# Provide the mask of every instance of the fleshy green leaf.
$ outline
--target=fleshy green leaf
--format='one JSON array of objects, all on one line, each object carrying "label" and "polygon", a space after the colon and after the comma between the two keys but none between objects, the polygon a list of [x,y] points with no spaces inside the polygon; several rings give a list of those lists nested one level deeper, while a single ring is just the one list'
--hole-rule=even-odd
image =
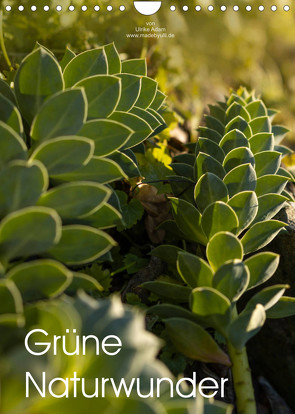
[{"label": "fleshy green leaf", "polygon": [[169,264],[172,264],[175,268],[177,261],[178,253],[180,252],[184,252],[184,250],[176,246],[170,245],[160,245],[153,249],[150,254],[157,257],[161,259]]},{"label": "fleshy green leaf", "polygon": [[92,50],[86,51],[81,53],[72,59],[67,65],[64,70],[64,78],[66,87],[71,87],[82,79],[84,79],[95,75],[102,74],[107,74],[107,60],[106,55],[103,48],[97,48]]},{"label": "fleshy green leaf", "polygon": [[9,86],[7,82],[2,79],[0,79],[0,92],[5,98],[9,100],[14,104],[16,104],[16,101],[14,93],[10,86]]},{"label": "fleshy green leaf", "polygon": [[205,245],[206,243],[206,238],[203,232],[201,225],[201,215],[197,209],[193,205],[186,201],[178,198],[171,197],[170,200],[172,208],[173,216],[175,220],[177,225],[187,239]]},{"label": "fleshy green leaf", "polygon": [[90,139],[79,137],[59,137],[46,141],[37,147],[31,156],[31,160],[39,160],[44,164],[48,172],[49,176],[56,176],[74,171],[88,163],[93,155],[94,149],[94,143]]},{"label": "fleshy green leaf", "polygon": [[295,298],[291,297],[282,296],[278,302],[270,309],[266,311],[267,318],[275,319],[278,318],[283,318],[291,316],[294,316],[295,312]]},{"label": "fleshy green leaf", "polygon": [[116,208],[111,205],[106,203],[100,207],[97,211],[83,218],[84,223],[100,229],[105,229],[115,227],[121,224],[122,216],[120,212]]},{"label": "fleshy green leaf", "polygon": [[139,96],[140,91],[141,87],[141,78],[138,76],[130,74],[126,74],[122,73],[117,75],[121,80],[122,89],[120,99],[116,109],[119,111],[123,111],[127,112],[133,107]]},{"label": "fleshy green leaf", "polygon": [[260,133],[270,133],[272,129],[270,120],[268,116],[264,116],[253,119],[249,124],[249,127],[250,125],[252,131],[252,135],[254,135]]},{"label": "fleshy green leaf", "polygon": [[173,343],[178,350],[189,358],[208,363],[219,363],[227,366],[231,365],[228,355],[224,353],[207,331],[199,325],[186,319],[174,317],[176,318],[170,318],[165,320],[165,324],[167,329],[168,334]]},{"label": "fleshy green leaf", "polygon": [[245,164],[250,164],[254,167],[255,164],[254,157],[251,151],[246,147],[241,147],[231,150],[224,159],[223,166],[226,172],[228,172],[234,168],[240,165]]},{"label": "fleshy green leaf", "polygon": [[24,161],[13,161],[4,168],[0,173],[0,217],[22,208],[34,205],[37,201],[43,191],[47,189],[48,183],[48,177],[47,172],[43,165],[37,161],[29,164]]},{"label": "fleshy green leaf", "polygon": [[191,292],[191,288],[174,283],[167,282],[161,281],[148,281],[150,282],[145,282],[140,285],[144,288],[154,293],[158,296],[168,299],[176,303],[187,303]]},{"label": "fleshy green leaf", "polygon": [[135,104],[137,107],[145,109],[148,108],[153,101],[156,95],[158,84],[155,80],[152,79],[145,76],[144,76],[142,77],[141,78],[141,87],[140,91],[139,96]]},{"label": "fleshy green leaf", "polygon": [[274,138],[272,133],[260,133],[253,135],[249,140],[249,142],[250,148],[253,154],[255,154],[264,151],[272,151],[274,148]]},{"label": "fleshy green leaf", "polygon": [[236,301],[240,298],[247,288],[249,281],[250,277],[250,273],[248,269],[244,264],[244,263],[238,260],[234,260],[224,264],[218,269],[213,278],[212,286],[224,295],[229,298],[231,302]]},{"label": "fleshy green leaf", "polygon": [[124,112],[116,111],[109,118],[125,125],[135,132],[133,133],[124,146],[123,149],[131,148],[137,145],[145,140],[151,134],[152,130],[148,123],[141,118],[136,115],[129,113]]},{"label": "fleshy green leaf", "polygon": [[245,108],[250,115],[252,120],[258,117],[268,116],[267,108],[263,102],[264,101],[259,100],[255,100],[248,104]]},{"label": "fleshy green leaf", "polygon": [[114,112],[119,102],[121,94],[121,81],[118,77],[111,75],[97,75],[82,80],[78,82],[75,86],[84,88],[86,94],[88,105],[88,112],[87,119],[107,118],[110,114]]},{"label": "fleshy green leaf", "polygon": [[226,331],[230,321],[230,302],[228,298],[221,293],[215,289],[207,287],[202,287],[200,288],[196,288],[192,291],[191,296],[190,303],[192,312],[198,316],[201,320],[203,319],[209,326],[214,328],[223,334]]},{"label": "fleshy green leaf", "polygon": [[199,138],[197,142],[196,153],[202,152],[208,154],[222,164],[224,159],[224,153],[220,146],[213,141],[207,138]]},{"label": "fleshy green leaf", "polygon": [[205,115],[205,119],[206,125],[207,127],[216,131],[220,134],[223,135],[224,133],[224,126],[217,118],[213,117],[210,115]]},{"label": "fleshy green leaf", "polygon": [[236,102],[233,102],[228,108],[226,112],[226,123],[227,123],[238,116],[241,116],[245,121],[249,122],[250,120],[250,115],[244,106],[241,105]]},{"label": "fleshy green leaf", "polygon": [[222,137],[223,136],[216,131],[212,129],[205,127],[199,127],[198,130],[200,133],[200,137],[207,138],[214,142],[218,144],[221,141]]},{"label": "fleshy green leaf", "polygon": [[190,165],[182,163],[176,162],[178,163],[174,163],[170,164],[170,165],[175,173],[180,176],[185,177],[192,180],[194,179],[194,168]]},{"label": "fleshy green leaf", "polygon": [[54,297],[63,292],[72,280],[72,272],[60,263],[52,260],[43,259],[41,260],[33,261],[21,264],[9,271],[6,277],[14,282],[21,294],[24,301],[31,301]]},{"label": "fleshy green leaf", "polygon": [[219,144],[225,154],[229,153],[232,150],[238,147],[249,147],[248,139],[246,137],[242,132],[236,129],[234,129],[224,135]]},{"label": "fleshy green leaf", "polygon": [[244,253],[247,254],[255,251],[260,249],[270,243],[273,238],[279,233],[282,228],[286,226],[286,224],[280,221],[276,220],[269,220],[267,221],[259,222],[253,225],[246,233],[242,238],[241,241],[243,245],[244,249]]},{"label": "fleshy green leaf", "polygon": [[27,157],[27,149],[25,144],[21,137],[10,127],[5,124],[0,120],[0,137],[1,135],[0,144],[0,169],[8,162],[16,159],[21,160],[25,160]]},{"label": "fleshy green leaf", "polygon": [[100,284],[95,278],[83,273],[74,272],[72,280],[70,284],[67,288],[65,293],[69,295],[73,295],[76,294],[79,289],[82,289],[87,292],[95,292],[99,291],[99,292],[103,290],[103,288]]},{"label": "fleshy green leaf", "polygon": [[31,137],[35,140],[42,141],[57,137],[69,135],[74,135],[78,133],[82,127],[87,115],[87,103],[85,94],[82,89],[71,89],[69,90],[61,91],[47,99],[47,100],[40,109],[33,121],[31,131]]},{"label": "fleshy green leaf", "polygon": [[139,107],[135,106],[128,112],[140,117],[142,119],[146,121],[153,131],[155,131],[161,124],[161,122],[150,112]]},{"label": "fleshy green leaf", "polygon": [[257,222],[262,221],[268,220],[274,217],[284,206],[288,200],[287,197],[277,194],[266,194],[258,198],[259,208],[253,224]]},{"label": "fleshy green leaf", "polygon": [[159,90],[157,90],[155,97],[152,103],[149,108],[154,110],[157,111],[161,108],[166,99],[166,95],[162,92]]},{"label": "fleshy green leaf", "polygon": [[141,76],[147,76],[147,69],[146,60],[144,59],[130,59],[122,62],[122,73],[128,73]]},{"label": "fleshy green leaf", "polygon": [[227,187],[228,191],[230,197],[232,197],[236,194],[245,191],[254,191],[256,187],[256,176],[255,171],[251,164],[243,164],[233,169],[225,176],[223,180]]},{"label": "fleshy green leaf", "polygon": [[66,50],[64,55],[60,62],[60,66],[62,70],[63,71],[68,63],[77,55],[68,47],[66,47]]},{"label": "fleshy green leaf", "polygon": [[10,100],[6,98],[0,93],[0,121],[4,122],[4,123],[12,128],[17,134],[22,135],[23,133],[23,128],[22,119],[20,114],[17,108]]},{"label": "fleshy green leaf", "polygon": [[[16,322],[17,324],[18,319],[15,314],[21,314],[23,310],[22,298],[16,286],[12,281],[7,279],[3,280],[1,278],[0,283],[0,324],[7,321]],[[14,317],[11,316],[14,315]]]},{"label": "fleshy green leaf", "polygon": [[248,268],[250,272],[250,279],[248,289],[253,288],[265,282],[272,277],[276,270],[278,266],[279,262],[279,255],[274,253],[268,252],[263,252],[254,255],[247,259],[246,259],[244,263]]},{"label": "fleshy green leaf", "polygon": [[47,98],[63,89],[63,80],[60,66],[51,54],[46,51],[43,47],[40,47],[35,50],[25,57],[17,71],[14,84],[17,101],[20,107],[22,114],[28,123],[31,123],[35,115],[39,110],[43,103]]},{"label": "fleshy green leaf", "polygon": [[186,309],[180,305],[166,304],[159,304],[147,308],[147,313],[156,315],[160,318],[162,319],[173,318],[183,318],[198,323],[198,317],[189,310]]},{"label": "fleshy green leaf", "polygon": [[212,283],[213,272],[209,265],[202,259],[195,255],[189,253],[183,252],[179,252],[177,262],[177,269],[179,273],[182,278],[189,286],[193,288],[198,287],[202,287],[206,286],[210,287]]},{"label": "fleshy green leaf", "polygon": [[209,241],[216,233],[223,231],[228,231],[234,233],[236,233],[239,226],[238,218],[235,212],[230,206],[223,202],[218,201],[209,205],[204,211],[201,220],[201,226]]},{"label": "fleshy green leaf", "polygon": [[255,169],[257,177],[257,178],[263,176],[270,174],[276,174],[280,166],[281,162],[281,155],[279,152],[273,151],[262,151],[264,152],[257,153],[254,158],[255,158]]},{"label": "fleshy green leaf", "polygon": [[128,140],[131,136],[133,132],[129,127],[118,122],[107,119],[99,119],[86,122],[81,130],[80,129],[79,135],[83,137],[89,138],[93,140],[95,144],[94,155],[99,156],[103,156],[108,155],[112,153],[123,146]]},{"label": "fleshy green leaf", "polygon": [[276,144],[280,144],[280,142],[284,139],[286,134],[290,131],[289,129],[283,126],[279,125],[273,125],[271,131],[274,136],[274,139]]},{"label": "fleshy green leaf", "polygon": [[109,44],[104,46],[104,50],[106,55],[107,61],[108,70],[108,74],[116,74],[121,72],[121,61],[117,50],[113,42]]},{"label": "fleshy green leaf", "polygon": [[1,260],[8,261],[15,258],[32,256],[47,251],[53,245],[59,241],[61,233],[61,220],[57,213],[51,209],[43,207],[29,207],[17,211],[5,217],[2,221],[0,227],[0,254]]},{"label": "fleshy green leaf", "polygon": [[252,338],[263,326],[266,318],[264,307],[262,305],[258,304],[255,309],[246,313],[242,312],[232,323],[230,327],[229,334],[229,339],[230,341],[236,349],[240,350],[244,347],[248,340]]},{"label": "fleshy green leaf", "polygon": [[77,225],[62,226],[62,234],[58,243],[47,252],[52,257],[68,265],[74,265],[87,263],[91,262],[107,253],[116,244],[114,240],[106,233],[89,226]]},{"label": "fleshy green leaf", "polygon": [[38,205],[49,207],[55,209],[62,219],[68,220],[78,218],[83,218],[83,217],[93,213],[97,210],[107,201],[110,196],[110,190],[106,187],[94,182],[74,182],[72,183],[67,183],[51,189],[48,192],[44,193],[38,201]]},{"label": "fleshy green leaf", "polygon": [[141,174],[136,163],[135,162],[129,155],[130,155],[131,150],[126,150],[123,152],[117,151],[108,156],[108,158],[116,162],[121,168],[128,177],[129,178],[133,178],[141,176]]},{"label": "fleshy green leaf", "polygon": [[253,221],[256,216],[258,209],[258,200],[255,192],[251,191],[245,191],[237,194],[232,197],[227,203],[232,207],[236,214],[238,218],[239,222],[239,233],[248,227]]},{"label": "fleshy green leaf", "polygon": [[275,285],[266,288],[255,294],[248,302],[246,306],[244,311],[247,312],[255,308],[257,304],[261,304],[264,308],[265,312],[266,311],[276,304],[283,295],[286,289],[289,288],[289,285]]},{"label": "fleshy green leaf", "polygon": [[284,189],[289,179],[288,177],[277,175],[264,175],[266,176],[259,177],[257,180],[256,190],[255,190],[258,197],[259,197],[266,194],[272,193],[276,193],[280,194]]},{"label": "fleshy green leaf", "polygon": [[202,212],[207,206],[216,201],[221,201],[228,202],[228,193],[227,188],[223,181],[214,174],[210,173],[206,173],[199,179],[195,187],[194,194],[195,200],[198,207]]},{"label": "fleshy green leaf", "polygon": [[225,111],[221,106],[217,105],[208,105],[208,106],[210,110],[210,115],[216,118],[223,124],[225,123]]},{"label": "fleshy green leaf", "polygon": [[196,158],[196,162],[194,168],[194,177],[196,181],[204,174],[208,172],[212,173],[219,177],[222,180],[225,174],[225,171],[221,164],[214,158],[211,156],[207,154],[200,152]]},{"label": "fleshy green leaf", "polygon": [[94,156],[86,165],[74,171],[57,175],[51,176],[55,179],[61,182],[68,181],[92,181],[104,184],[118,180],[125,176],[125,174],[118,164],[111,160],[99,157]]},{"label": "fleshy green leaf", "polygon": [[242,261],[243,255],[243,247],[241,241],[235,236],[231,233],[227,232],[221,232],[214,235],[208,243],[206,252],[209,263],[215,271],[222,265],[227,261],[237,259]]},{"label": "fleshy green leaf", "polygon": [[[245,119],[240,116],[237,116],[237,117],[233,119],[226,125],[225,130],[225,134],[229,133],[228,132],[237,130],[242,133],[248,138],[250,138],[252,135],[252,131],[250,126],[251,125],[247,123]],[[241,146],[245,146],[247,145],[243,145]]]}]

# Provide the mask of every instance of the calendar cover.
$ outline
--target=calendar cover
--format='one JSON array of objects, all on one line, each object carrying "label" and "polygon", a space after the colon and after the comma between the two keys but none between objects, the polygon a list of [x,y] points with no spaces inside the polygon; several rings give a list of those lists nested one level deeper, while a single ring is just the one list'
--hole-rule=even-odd
[{"label": "calendar cover", "polygon": [[295,19],[294,3],[287,0],[265,1],[247,0],[0,0],[0,414],[292,414],[295,409],[295,198]]}]

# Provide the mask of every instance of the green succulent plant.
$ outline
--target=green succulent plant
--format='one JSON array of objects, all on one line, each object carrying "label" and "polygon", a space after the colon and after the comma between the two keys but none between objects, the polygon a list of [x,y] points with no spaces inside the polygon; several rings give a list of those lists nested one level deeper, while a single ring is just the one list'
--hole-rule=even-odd
[{"label": "green succulent plant", "polygon": [[[269,280],[276,270],[279,262],[279,255],[262,250],[279,233],[285,231],[285,223],[273,218],[292,198],[285,188],[289,180],[293,179],[290,173],[281,166],[282,155],[288,153],[289,149],[279,144],[287,130],[280,126],[272,126],[271,121],[275,111],[267,109],[262,101],[242,88],[229,96],[226,101],[210,107],[210,114],[205,117],[206,126],[200,127],[200,136],[194,148],[196,152],[177,156],[172,166],[174,170],[182,180],[171,180],[176,196],[170,198],[174,220],[164,227],[179,234],[185,241],[198,244],[197,255],[175,246],[163,245],[153,249],[152,254],[169,262],[170,266],[177,268],[178,277],[143,283],[145,287],[168,302],[152,307],[149,311],[157,314],[165,320],[168,332],[177,349],[189,357],[206,362],[218,362],[232,367],[238,412],[245,414],[255,414],[256,407],[245,345],[261,328],[267,318],[277,318],[295,315],[295,298],[283,296],[288,285],[269,286],[255,292],[242,309],[238,302],[245,293]],[[228,354],[222,349],[205,328],[214,328],[226,341]],[[186,306],[177,306],[175,302]]]},{"label": "green succulent plant", "polygon": [[[136,377],[140,379],[143,394],[148,393],[151,378],[173,378],[172,374],[156,357],[161,345],[158,338],[145,330],[144,316],[132,308],[122,304],[118,297],[95,300],[83,292],[79,292],[76,298],[63,297],[50,301],[41,301],[26,307],[26,325],[24,333],[34,329],[41,329],[47,333],[46,342],[53,344],[54,335],[66,336],[66,348],[71,351],[77,347],[76,334],[79,338],[80,355],[64,356],[62,341],[57,341],[56,356],[50,348],[44,355],[35,356],[26,351],[22,342],[16,343],[4,355],[0,353],[0,373],[1,395],[0,405],[1,413],[46,414],[53,411],[60,413],[70,410],[74,414],[80,414],[85,408],[105,414],[109,413],[154,414],[193,414],[197,409],[198,414],[229,414],[231,410],[230,406],[202,398],[201,394],[195,399],[171,398],[163,386],[160,398],[139,398],[135,390],[127,397],[123,388],[117,397],[111,387],[107,387],[104,397],[100,394],[92,398],[87,398],[81,393],[81,388],[70,381],[68,388],[69,398],[55,398],[48,390],[43,398],[32,381],[27,388],[25,378],[28,371],[40,388],[44,372],[46,376],[46,385],[50,380],[72,378],[76,371],[77,377],[87,380],[89,387],[86,392],[91,396],[94,392],[94,379],[111,378],[119,391],[122,378],[128,387]],[[122,346],[120,352],[111,356],[101,352],[97,355],[95,351],[95,342],[88,341],[85,354],[82,356],[82,336],[96,336],[100,342],[108,335],[114,335],[121,339]],[[44,334],[34,333],[34,337],[30,341],[30,350],[41,351],[34,348],[34,339],[44,340]],[[64,384],[53,389],[54,395],[62,395],[65,389]],[[26,391],[30,392],[29,397],[25,399]]]},{"label": "green succulent plant", "polygon": [[121,60],[115,46],[111,44],[76,55],[68,49],[59,63],[51,51],[37,44],[34,50],[25,57],[11,80],[0,79],[0,296],[1,300],[0,323],[23,323],[23,303],[56,296],[68,289],[91,286],[100,290],[100,285],[92,278],[76,271],[82,265],[103,257],[116,243],[105,230],[121,223],[120,202],[111,184],[116,181],[141,175],[132,149],[155,135],[166,126],[160,111],[166,96],[158,89],[158,83],[147,76],[146,60],[142,59]]}]

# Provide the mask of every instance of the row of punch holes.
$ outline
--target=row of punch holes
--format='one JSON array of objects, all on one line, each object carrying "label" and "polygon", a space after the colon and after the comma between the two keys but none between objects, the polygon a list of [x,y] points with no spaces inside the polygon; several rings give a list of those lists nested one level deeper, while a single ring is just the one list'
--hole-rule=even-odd
[{"label": "row of punch holes", "polygon": [[[212,12],[219,9],[216,6],[216,9],[212,4],[207,7],[207,11]],[[229,9],[226,5],[220,6],[220,9],[223,13]],[[245,5],[245,10],[249,12],[253,10],[253,7],[249,5]],[[61,5],[57,5],[55,8],[56,11],[60,12],[64,9]],[[261,5],[257,7],[259,11],[262,12],[266,10],[265,6]],[[278,7],[275,5],[270,6],[270,10],[274,12],[278,10]],[[25,9],[24,5],[19,5],[17,8],[18,11],[24,11]],[[184,12],[189,11],[189,6],[185,5],[181,7]],[[290,5],[286,5],[282,7],[284,11],[290,11]],[[101,9],[99,5],[94,5],[93,10],[97,12]],[[196,5],[194,9],[198,12],[202,10],[202,8],[200,5]],[[236,5],[231,8],[236,12],[242,9]],[[4,8],[8,12],[12,11],[12,6],[8,5]],[[33,12],[37,11],[37,6],[33,5],[29,8]],[[171,12],[176,11],[177,7],[175,5],[171,5],[170,8]],[[85,12],[89,9],[86,5],[82,5],[81,10]],[[74,11],[76,6],[71,5],[68,8],[69,11]],[[106,8],[107,11],[113,11],[113,6],[109,5]],[[126,7],[122,5],[118,7],[120,11],[125,11]],[[43,8],[44,11],[49,11],[50,7],[46,4]]]}]

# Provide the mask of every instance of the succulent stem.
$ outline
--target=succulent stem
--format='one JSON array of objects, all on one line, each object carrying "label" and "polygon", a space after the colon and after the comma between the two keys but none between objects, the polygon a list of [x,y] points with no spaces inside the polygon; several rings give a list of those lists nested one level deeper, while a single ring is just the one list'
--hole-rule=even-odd
[{"label": "succulent stem", "polygon": [[243,349],[238,349],[233,346],[229,340],[227,346],[232,365],[231,367],[236,397],[237,414],[256,414],[256,405],[253,386],[252,383],[251,371],[249,365],[246,347],[241,348]]}]

